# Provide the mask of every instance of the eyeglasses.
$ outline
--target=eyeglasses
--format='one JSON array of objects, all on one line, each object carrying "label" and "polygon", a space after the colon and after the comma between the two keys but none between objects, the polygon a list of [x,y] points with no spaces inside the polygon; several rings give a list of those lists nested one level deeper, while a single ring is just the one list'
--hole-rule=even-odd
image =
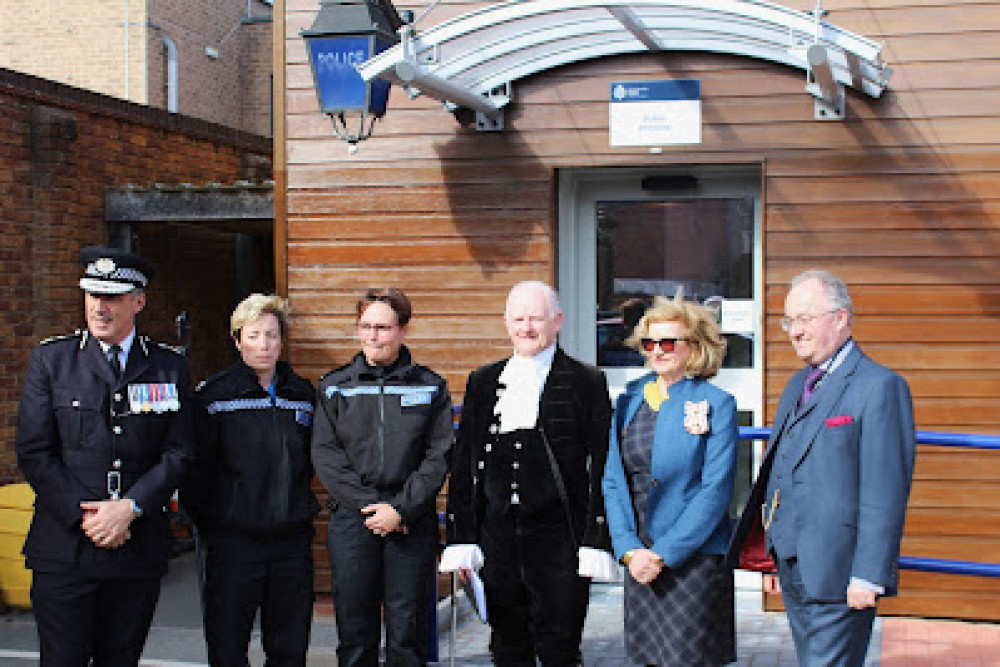
[{"label": "eyeglasses", "polygon": [[377,335],[387,333],[395,329],[396,325],[379,324],[359,322],[358,327],[359,332],[366,333],[371,333]]},{"label": "eyeglasses", "polygon": [[843,309],[837,308],[811,315],[801,315],[793,317],[786,316],[779,318],[779,323],[783,331],[787,332],[794,326],[805,327],[811,324],[815,320],[824,315],[837,312]]},{"label": "eyeglasses", "polygon": [[661,339],[641,338],[641,346],[645,352],[653,352],[656,346],[659,346],[662,351],[666,353],[674,352],[678,342],[685,342],[689,339],[683,338],[663,338]]}]

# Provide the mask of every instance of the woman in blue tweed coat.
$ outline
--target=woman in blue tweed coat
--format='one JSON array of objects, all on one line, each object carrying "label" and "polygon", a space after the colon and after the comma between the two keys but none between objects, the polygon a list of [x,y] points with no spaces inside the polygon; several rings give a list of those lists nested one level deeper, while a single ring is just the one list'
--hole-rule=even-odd
[{"label": "woman in blue tweed coat", "polygon": [[717,665],[735,660],[732,576],[723,561],[732,528],[728,514],[735,473],[738,432],[735,398],[707,382],[720,368],[726,349],[714,313],[695,303],[657,298],[636,327],[628,342],[642,352],[653,372],[630,383],[617,401],[603,483],[607,515],[615,553],[627,567],[625,590],[625,637],[628,656],[634,663],[662,665]]}]

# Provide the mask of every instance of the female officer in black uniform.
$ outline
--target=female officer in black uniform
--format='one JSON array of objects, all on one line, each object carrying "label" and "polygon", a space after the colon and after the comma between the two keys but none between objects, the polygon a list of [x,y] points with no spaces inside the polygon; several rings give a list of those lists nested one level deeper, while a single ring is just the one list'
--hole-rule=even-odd
[{"label": "female officer in black uniform", "polygon": [[328,545],[333,573],[333,593],[339,641],[337,652],[339,667],[377,667],[383,603],[386,629],[386,664],[395,667],[423,666],[427,659],[429,610],[432,599],[439,535],[434,503],[445,477],[453,430],[452,404],[443,378],[414,362],[403,343],[411,313],[410,300],[398,289],[371,289],[357,303],[357,330],[362,349],[348,364],[327,374],[320,382],[312,454],[319,478],[331,495]]},{"label": "female officer in black uniform", "polygon": [[280,297],[253,294],[240,303],[231,316],[231,332],[241,358],[234,366],[204,381],[196,390],[200,418],[198,474],[184,494],[184,502],[202,531],[206,548],[205,629],[212,666],[246,666],[250,633],[258,608],[261,615],[262,642],[268,665],[305,666],[313,605],[312,519],[320,507],[310,488],[313,471],[308,452],[314,397],[313,386],[278,358],[287,329],[288,303]]}]

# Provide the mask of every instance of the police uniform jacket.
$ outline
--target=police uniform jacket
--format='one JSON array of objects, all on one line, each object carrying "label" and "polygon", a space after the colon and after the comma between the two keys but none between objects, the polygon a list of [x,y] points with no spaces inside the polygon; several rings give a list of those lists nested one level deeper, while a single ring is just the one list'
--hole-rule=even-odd
[{"label": "police uniform jacket", "polygon": [[310,382],[294,373],[287,363],[279,361],[276,368],[274,398],[261,386],[257,374],[241,360],[228,369],[205,380],[196,389],[198,448],[198,463],[189,483],[182,490],[182,502],[202,528],[221,530],[232,529],[258,537],[272,536],[297,531],[309,525],[320,507],[310,487],[313,474],[309,448],[315,392]]},{"label": "police uniform jacket", "polygon": [[[190,376],[186,358],[174,349],[137,335],[120,380],[116,382],[113,371],[97,340],[85,331],[41,343],[32,353],[24,384],[18,416],[16,450],[19,467],[36,493],[35,511],[23,551],[31,569],[55,572],[78,572],[114,576],[157,576],[164,571],[169,549],[168,518],[164,506],[191,466],[194,450],[190,397]],[[99,549],[82,533],[80,502],[109,499],[108,472],[118,470],[122,497],[134,500],[144,513],[130,524],[130,539],[119,549]]]},{"label": "police uniform jacket", "polygon": [[[521,451],[516,460],[502,461],[492,455],[500,443],[494,407],[501,387],[499,378],[508,360],[503,360],[476,370],[469,376],[452,460],[448,499],[448,542],[452,544],[478,544],[488,502],[486,480],[491,476],[508,474],[506,468],[517,466],[518,488],[530,494],[532,489],[556,487],[577,545],[610,551],[611,547],[601,489],[601,480],[607,455],[611,408],[605,377],[599,369],[573,359],[557,348],[540,397],[538,424],[541,437],[534,442],[535,453]],[[537,448],[548,444],[556,468],[546,452]],[[557,471],[563,491],[553,477]],[[505,470],[492,470],[499,465]]]},{"label": "police uniform jacket", "polygon": [[453,417],[451,401],[444,379],[425,367],[413,363],[408,349],[402,345],[396,362],[387,367],[370,367],[360,352],[346,365],[327,374],[319,383],[312,446],[313,461],[318,476],[330,495],[331,508],[339,503],[356,510],[375,502],[388,502],[408,522],[422,512],[433,512],[436,498],[447,472],[447,457],[453,441]]}]

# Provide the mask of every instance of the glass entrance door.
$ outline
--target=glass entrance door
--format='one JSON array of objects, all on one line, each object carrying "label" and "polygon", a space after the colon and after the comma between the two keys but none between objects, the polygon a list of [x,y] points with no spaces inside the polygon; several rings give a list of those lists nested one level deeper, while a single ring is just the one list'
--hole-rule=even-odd
[{"label": "glass entrance door", "polygon": [[[623,343],[654,296],[673,298],[678,292],[715,310],[728,344],[724,366],[713,382],[736,397],[742,426],[761,425],[763,420],[761,208],[761,171],[759,166],[710,166],[653,170],[616,169],[578,170],[560,172],[559,289],[566,319],[559,340],[567,352],[604,370],[613,396],[621,392],[627,382],[646,373],[642,356]],[[753,449],[743,442],[734,508],[744,500],[756,463]]]}]

